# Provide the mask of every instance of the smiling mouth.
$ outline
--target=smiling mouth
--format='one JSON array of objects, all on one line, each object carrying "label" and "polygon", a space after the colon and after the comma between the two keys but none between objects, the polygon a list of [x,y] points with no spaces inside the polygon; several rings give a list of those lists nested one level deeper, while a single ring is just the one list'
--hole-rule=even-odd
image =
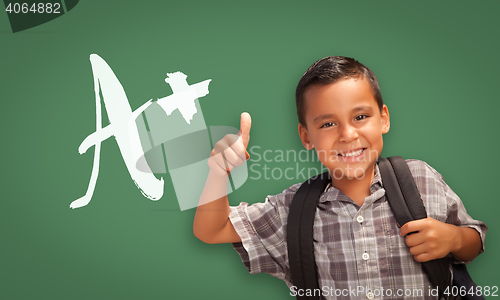
[{"label": "smiling mouth", "polygon": [[362,154],[366,149],[367,148],[363,148],[355,151],[351,151],[344,153],[339,153],[338,156],[349,158],[350,157],[356,157]]}]

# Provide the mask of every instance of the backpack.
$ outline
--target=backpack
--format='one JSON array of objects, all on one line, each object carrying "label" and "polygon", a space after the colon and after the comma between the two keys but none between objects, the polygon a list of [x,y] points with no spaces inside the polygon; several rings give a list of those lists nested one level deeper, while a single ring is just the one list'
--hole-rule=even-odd
[{"label": "backpack", "polygon": [[[331,181],[329,171],[309,179],[303,183],[294,196],[290,206],[287,227],[288,256],[293,285],[299,289],[307,291],[320,291],[317,275],[313,241],[313,227],[316,208],[321,195]],[[397,223],[401,226],[410,221],[426,218],[427,214],[418,190],[408,166],[402,157],[397,156],[386,158],[378,158],[379,169],[386,192],[385,196],[395,216]],[[453,264],[453,282],[449,268],[449,261],[444,258],[421,263],[431,283],[438,288],[439,299],[483,299],[485,297],[476,295],[477,287],[468,273],[465,264]],[[297,295],[297,299],[320,299],[314,292],[312,296],[301,296]]]}]

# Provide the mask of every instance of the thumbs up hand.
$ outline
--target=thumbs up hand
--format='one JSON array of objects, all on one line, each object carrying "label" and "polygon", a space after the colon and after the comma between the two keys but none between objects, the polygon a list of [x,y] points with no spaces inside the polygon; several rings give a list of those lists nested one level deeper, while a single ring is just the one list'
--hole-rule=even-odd
[{"label": "thumbs up hand", "polygon": [[208,161],[210,168],[221,175],[227,175],[227,172],[232,171],[237,166],[241,166],[245,161],[249,159],[249,155],[246,149],[247,149],[250,137],[249,135],[251,126],[251,116],[245,112],[241,114],[240,126],[240,130],[237,135],[229,134],[215,144],[212,154]]}]

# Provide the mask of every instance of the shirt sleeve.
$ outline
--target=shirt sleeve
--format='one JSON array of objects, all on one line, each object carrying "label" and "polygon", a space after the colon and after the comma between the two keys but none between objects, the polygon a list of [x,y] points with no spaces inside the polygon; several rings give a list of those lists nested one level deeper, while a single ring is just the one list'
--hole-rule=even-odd
[{"label": "shirt sleeve", "polygon": [[[444,222],[461,227],[467,227],[475,229],[479,233],[481,241],[481,248],[480,253],[484,252],[484,243],[487,230],[486,224],[478,220],[473,219],[467,212],[465,207],[458,195],[445,183],[443,176],[425,162],[419,161],[414,161],[411,163],[421,164],[415,168],[421,170],[416,172],[418,173],[424,174],[423,179],[420,175],[420,181],[424,180],[427,181],[426,186],[421,193],[429,216]],[[435,187],[437,191],[437,198],[434,200],[432,196],[426,195],[426,190],[431,186]],[[450,257],[453,263],[470,263],[470,261],[462,261],[450,254]],[[417,186],[419,185],[417,178]]]},{"label": "shirt sleeve", "polygon": [[239,206],[231,207],[229,218],[241,239],[241,243],[233,243],[235,249],[239,254],[244,264],[251,274],[262,273],[266,273],[283,280],[290,286],[291,284],[291,276],[289,268],[286,240],[286,228],[288,213],[288,208],[295,193],[301,184],[297,184],[277,195],[267,197],[264,203],[256,203],[252,205],[242,202]]}]

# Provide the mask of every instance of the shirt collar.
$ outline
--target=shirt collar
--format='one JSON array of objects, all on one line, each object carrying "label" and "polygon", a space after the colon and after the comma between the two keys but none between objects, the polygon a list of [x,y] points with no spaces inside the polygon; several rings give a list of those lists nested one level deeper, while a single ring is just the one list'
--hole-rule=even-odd
[{"label": "shirt collar", "polygon": [[[324,193],[322,195],[319,200],[320,203],[329,201],[340,200],[344,200],[344,201],[349,199],[346,195],[339,190],[334,187],[333,187],[330,182],[325,189]],[[378,164],[376,164],[374,173],[375,171],[374,177],[370,185],[370,193],[372,194],[374,193],[382,187],[382,183],[381,176],[379,170]]]}]

